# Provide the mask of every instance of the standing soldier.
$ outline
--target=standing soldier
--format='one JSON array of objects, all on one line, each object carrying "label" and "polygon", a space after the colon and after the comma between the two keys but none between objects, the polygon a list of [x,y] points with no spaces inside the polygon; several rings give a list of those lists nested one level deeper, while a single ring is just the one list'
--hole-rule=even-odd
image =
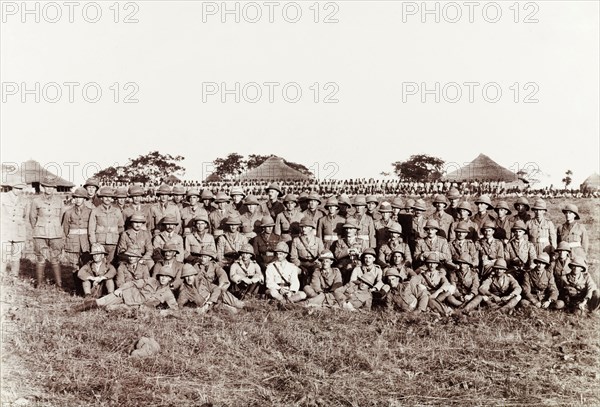
[{"label": "standing soldier", "polygon": [[375,230],[373,218],[366,213],[366,197],[363,195],[356,195],[353,202],[353,206],[356,212],[352,217],[357,221],[359,228],[357,238],[366,242],[367,247],[376,247]]},{"label": "standing soldier", "polygon": [[511,217],[512,224],[519,220],[523,221],[525,223],[531,219],[531,217],[529,213],[530,207],[529,203],[526,197],[519,197],[513,205],[517,213]]},{"label": "standing soldier", "polygon": [[56,184],[54,179],[46,178],[39,183],[44,193],[40,196],[35,198],[31,205],[29,215],[29,220],[33,230],[34,249],[36,256],[36,278],[38,287],[44,283],[44,272],[46,260],[50,262],[54,274],[55,282],[58,287],[62,287],[61,268],[59,260],[61,254],[64,247],[64,232],[61,226],[61,220],[64,208],[62,198],[56,194]]},{"label": "standing soldier", "polygon": [[366,202],[366,214],[373,219],[374,222],[381,219],[381,215],[377,210],[377,208],[379,204],[378,199],[373,195],[369,195],[365,198]]},{"label": "standing soldier", "polygon": [[162,219],[166,217],[177,219],[177,223],[174,232],[179,233],[181,229],[180,225],[181,215],[179,207],[172,202],[170,198],[172,192],[171,187],[163,183],[156,191],[159,201],[150,207],[150,220],[149,229],[154,236],[159,232],[159,224]]},{"label": "standing soldier", "polygon": [[204,208],[207,212],[209,214],[214,210],[213,203],[215,197],[211,190],[207,188],[202,191],[200,198],[202,202]]},{"label": "standing soldier", "polygon": [[354,210],[351,208],[352,206],[351,202],[347,194],[344,193],[340,195],[337,198],[339,205],[339,215],[344,218],[350,217],[350,216],[354,214]]},{"label": "standing soldier", "polygon": [[417,241],[414,254],[414,266],[417,267],[422,265],[431,254],[435,255],[438,263],[451,263],[451,254],[447,239],[438,236],[439,228],[437,221],[431,219],[426,222],[424,229],[427,236]]},{"label": "standing soldier", "polygon": [[188,201],[188,205],[184,207],[181,211],[182,224],[183,228],[183,235],[185,236],[190,233],[194,227],[195,219],[200,216],[208,218],[208,212],[204,209],[200,203],[200,194],[199,190],[195,188],[191,188],[186,193]]},{"label": "standing soldier", "polygon": [[8,264],[10,264],[11,273],[14,277],[19,275],[21,257],[25,248],[26,234],[26,224],[30,209],[27,200],[21,196],[23,188],[27,185],[21,183],[13,184],[10,191],[3,195],[1,200],[2,210],[2,257],[1,261],[2,265],[2,276],[6,272]]},{"label": "standing soldier", "polygon": [[297,196],[293,194],[287,194],[284,199],[285,210],[279,213],[275,219],[275,233],[281,236],[283,241],[288,242],[292,240],[292,238],[297,237],[300,233],[300,228],[299,224],[303,217],[302,213],[297,207]]},{"label": "standing soldier", "polygon": [[253,247],[256,257],[257,262],[263,271],[266,270],[267,265],[275,260],[275,248],[281,240],[280,236],[272,232],[273,231],[275,224],[273,219],[269,215],[263,216],[260,222],[260,233],[253,241]]},{"label": "standing soldier", "polygon": [[[491,213],[494,209],[494,208],[488,195],[481,195],[475,202],[478,210],[476,214],[472,216],[471,220],[478,225],[477,230],[481,232],[481,228],[486,221],[490,221],[495,222],[495,217]],[[480,233],[479,238],[483,237]]]},{"label": "standing soldier", "polygon": [[302,286],[307,285],[318,262],[319,255],[324,249],[324,245],[320,238],[316,237],[314,231],[316,227],[315,223],[306,216],[300,222],[300,227],[301,231],[299,236],[293,238],[291,244],[290,261],[302,270],[300,278],[300,282]]},{"label": "standing soldier", "polygon": [[[182,236],[176,233],[175,229],[179,222],[174,216],[165,216],[159,223],[163,229],[161,232],[154,236],[152,243],[155,253],[160,250],[168,244],[172,245],[177,248],[177,261],[182,262],[184,261],[184,245]],[[160,257],[155,255],[155,258]]]},{"label": "standing soldier", "polygon": [[229,208],[230,198],[226,193],[222,192],[218,192],[214,201],[217,207],[216,209],[209,213],[209,220],[212,234],[216,239],[224,233],[224,229],[225,225],[223,223],[226,218],[234,213],[233,209]]},{"label": "standing soldier", "polygon": [[426,233],[424,227],[427,221],[424,215],[426,211],[426,205],[424,200],[419,199],[412,204],[410,209],[412,210],[414,216],[412,222],[412,231],[413,241],[416,242],[417,240],[426,236]]},{"label": "standing soldier", "polygon": [[392,218],[395,222],[399,222],[399,215],[401,214],[405,204],[401,197],[399,196],[395,196],[397,197],[394,197],[391,203],[392,211]]},{"label": "standing soldier", "polygon": [[242,232],[249,240],[254,238],[260,231],[260,221],[262,217],[261,211],[259,209],[259,203],[257,199],[254,195],[248,195],[244,200],[243,205],[243,209],[241,217],[242,223]]},{"label": "standing soldier", "polygon": [[73,272],[76,273],[83,265],[89,261],[89,255],[90,247],[88,235],[88,225],[91,214],[91,209],[85,205],[88,195],[87,191],[83,188],[77,188],[71,197],[74,205],[65,212],[62,219],[62,225],[64,233],[66,237],[65,250],[69,264],[73,266]]},{"label": "standing soldier", "polygon": [[403,233],[401,225],[395,222],[388,226],[387,229],[388,240],[380,247],[378,255],[378,262],[380,266],[384,267],[391,264],[391,255],[395,252],[399,252],[403,253],[407,265],[412,265],[412,258],[409,246],[403,240]]},{"label": "standing soldier", "polygon": [[266,201],[261,206],[261,212],[265,215],[270,215],[274,219],[276,219],[278,214],[284,211],[285,209],[284,205],[277,199],[283,195],[281,187],[276,183],[272,183],[267,187],[266,191],[268,196]]},{"label": "standing soldier", "polygon": [[85,188],[88,194],[86,204],[90,209],[100,206],[102,203],[100,199],[96,194],[100,187],[99,181],[94,178],[89,178],[84,184],[83,188]]},{"label": "standing soldier", "polygon": [[546,202],[541,199],[536,199],[532,208],[534,212],[534,218],[529,220],[526,225],[530,241],[533,243],[536,250],[536,254],[538,255],[544,252],[552,254],[554,249],[557,245],[557,233],[556,228],[552,221],[545,218],[545,214],[547,211]]},{"label": "standing soldier", "polygon": [[184,198],[186,195],[186,191],[185,187],[177,185],[172,188],[172,201],[178,208],[180,212],[181,212],[186,205],[185,206]]},{"label": "standing soldier", "polygon": [[120,235],[119,242],[117,246],[117,255],[122,256],[127,252],[133,251],[139,253],[140,253],[141,258],[138,263],[145,264],[150,269],[154,266],[154,261],[152,260],[153,250],[152,237],[147,230],[143,230],[142,226],[146,223],[146,219],[143,213],[134,213],[130,218],[130,225],[128,229]]},{"label": "standing soldier", "polygon": [[478,228],[477,224],[473,222],[470,218],[472,214],[471,205],[466,201],[459,204],[457,208],[457,212],[458,216],[457,220],[453,222],[450,228],[449,241],[456,239],[456,235],[455,230],[460,222],[464,222],[464,227],[468,229],[468,233],[467,238],[475,242],[478,240]]},{"label": "standing soldier", "polygon": [[440,231],[439,236],[443,237],[448,239],[450,227],[454,221],[454,218],[444,211],[449,206],[446,197],[443,195],[439,194],[434,197],[433,203],[435,209],[434,213],[428,219],[433,219],[437,221],[440,226]]},{"label": "standing soldier", "polygon": [[503,241],[503,243],[507,243],[510,237],[512,224],[513,224],[508,216],[511,215],[511,212],[508,205],[506,201],[500,201],[495,207],[495,211],[497,215],[496,222],[495,220],[496,230],[494,236],[496,238]]},{"label": "standing soldier", "polygon": [[446,197],[449,201],[449,206],[445,210],[446,213],[453,217],[454,221],[458,220],[458,206],[461,196],[459,192],[456,188],[452,187],[448,192]]},{"label": "standing soldier", "polygon": [[325,207],[327,214],[319,219],[317,223],[317,235],[323,242],[325,248],[329,250],[334,242],[342,235],[342,227],[345,221],[342,217],[338,215],[339,209],[339,204],[336,198],[332,196],[326,200]]},{"label": "standing soldier", "polygon": [[512,226],[512,236],[505,248],[505,258],[513,273],[516,278],[521,282],[525,272],[533,267],[533,262],[537,256],[533,244],[528,239],[526,233],[526,224],[519,220]]},{"label": "standing soldier", "polygon": [[495,228],[495,222],[488,220],[482,225],[481,229],[483,237],[477,242],[477,247],[480,257],[480,274],[483,279],[487,278],[495,262],[495,260],[500,258],[504,259],[504,245],[502,241],[494,238]]},{"label": "standing soldier", "polygon": [[129,220],[131,216],[135,213],[142,213],[146,220],[146,221],[142,226],[142,230],[147,230],[150,232],[152,231],[148,229],[148,224],[150,220],[149,210],[147,206],[143,205],[142,202],[145,192],[141,186],[133,185],[128,188],[128,194],[132,201],[129,205],[127,205],[123,211],[123,214],[125,222],[125,228],[129,228]]},{"label": "standing soldier", "polygon": [[119,209],[112,205],[113,201],[114,191],[111,187],[101,187],[97,194],[103,204],[92,209],[88,225],[88,236],[91,244],[98,243],[102,244],[107,252],[107,256],[106,261],[112,265],[114,258],[119,236],[124,230],[124,223],[122,214]]},{"label": "standing soldier", "polygon": [[194,220],[194,226],[192,229],[191,233],[184,235],[184,252],[186,258],[193,253],[198,253],[204,249],[216,250],[216,245],[214,237],[208,232],[209,226],[209,221],[207,216],[203,215],[198,215]]},{"label": "standing soldier", "polygon": [[217,238],[217,258],[221,267],[228,271],[234,260],[238,258],[240,249],[249,242],[246,238],[239,230],[242,224],[239,215],[230,215],[225,220],[225,227],[228,229],[224,233]]},{"label": "standing soldier", "polygon": [[308,218],[316,224],[318,224],[319,219],[326,215],[322,210],[318,208],[321,203],[321,199],[317,193],[313,191],[308,194],[306,198],[307,205],[307,209],[302,212],[303,216]]},{"label": "standing soldier", "polygon": [[565,214],[566,222],[559,227],[557,232],[558,242],[566,242],[571,249],[571,253],[572,257],[579,257],[586,258],[588,252],[589,242],[588,233],[584,225],[579,222],[577,222],[580,218],[579,212],[577,206],[573,204],[567,204],[562,211]]},{"label": "standing soldier", "polygon": [[128,196],[128,192],[126,187],[118,187],[115,192],[115,207],[119,209],[123,215],[124,220],[125,222],[125,218],[124,211],[126,207],[126,201]]},{"label": "standing soldier", "polygon": [[379,249],[388,239],[388,228],[396,223],[392,218],[392,211],[391,204],[386,201],[381,203],[379,210],[379,219],[375,220],[374,224],[376,236],[376,248]]},{"label": "standing soldier", "polygon": [[233,186],[231,189],[229,194],[232,200],[232,209],[236,211],[241,214],[243,213],[244,207],[243,208],[244,203],[244,199],[246,195],[243,190],[242,187],[238,186]]}]

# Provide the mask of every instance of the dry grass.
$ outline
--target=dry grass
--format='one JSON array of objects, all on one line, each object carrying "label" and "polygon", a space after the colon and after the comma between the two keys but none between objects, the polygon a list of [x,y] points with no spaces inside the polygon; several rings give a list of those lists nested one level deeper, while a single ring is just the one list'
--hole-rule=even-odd
[{"label": "dry grass", "polygon": [[[109,314],[101,309],[73,316],[63,312],[81,300],[52,288],[34,290],[25,278],[2,280],[3,336],[2,369],[2,406],[18,401],[30,406],[197,406],[207,402],[219,406],[339,406],[491,405],[496,406],[551,405],[600,405],[598,316],[578,316],[538,310],[517,312],[513,317],[495,313],[476,313],[464,319],[437,319],[432,315],[415,316],[393,313],[350,313],[339,310],[310,311],[300,307],[283,312],[264,302],[256,303],[256,310],[232,316],[218,311],[202,317],[188,309],[182,311],[181,319],[164,317],[153,311]],[[598,201],[587,200],[578,202],[593,238],[592,257],[599,259]],[[140,336],[153,336],[163,348],[158,357],[138,360],[127,357],[131,346]],[[22,275],[32,276],[30,263]],[[561,215],[550,214],[552,219],[561,221]]]}]

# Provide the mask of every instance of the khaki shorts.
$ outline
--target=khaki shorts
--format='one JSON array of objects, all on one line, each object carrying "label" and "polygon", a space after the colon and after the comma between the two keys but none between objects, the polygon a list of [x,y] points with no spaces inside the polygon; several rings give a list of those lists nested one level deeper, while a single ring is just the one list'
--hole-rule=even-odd
[{"label": "khaki shorts", "polygon": [[38,263],[42,263],[46,260],[53,264],[58,263],[64,246],[64,239],[60,238],[51,239],[43,238],[34,238],[34,249],[36,257]]}]

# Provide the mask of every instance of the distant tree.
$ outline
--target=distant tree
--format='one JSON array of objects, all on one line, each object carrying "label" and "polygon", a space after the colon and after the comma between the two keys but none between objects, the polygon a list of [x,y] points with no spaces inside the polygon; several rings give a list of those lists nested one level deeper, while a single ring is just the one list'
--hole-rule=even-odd
[{"label": "distant tree", "polygon": [[272,156],[270,155],[260,155],[250,154],[246,162],[246,169],[249,170],[257,167],[260,165],[269,158]]},{"label": "distant tree", "polygon": [[565,188],[566,190],[571,183],[572,181],[571,175],[572,177],[573,173],[570,169],[565,172],[565,176],[566,175],[562,180],[562,181],[565,185]]},{"label": "distant tree", "polygon": [[214,173],[223,178],[227,179],[235,176],[240,174],[244,171],[246,167],[246,163],[243,156],[237,153],[231,153],[225,158],[218,158],[213,161],[215,168]]},{"label": "distant tree", "polygon": [[420,154],[416,155],[412,155],[407,161],[400,161],[392,163],[395,173],[401,178],[416,181],[429,180],[431,181],[440,179],[442,175],[442,170],[444,163],[442,159],[424,154]]},{"label": "distant tree", "polygon": [[306,175],[313,176],[313,173],[305,166],[301,164],[288,161],[284,159],[284,163],[294,169]]},{"label": "distant tree", "polygon": [[153,151],[145,155],[141,155],[134,159],[129,159],[128,165],[113,167],[109,167],[98,172],[94,176],[104,183],[112,181],[133,183],[134,182],[158,184],[171,175],[183,175],[186,169],[178,164],[180,161],[184,160],[184,156],[173,156],[169,154],[162,154],[157,151]]}]

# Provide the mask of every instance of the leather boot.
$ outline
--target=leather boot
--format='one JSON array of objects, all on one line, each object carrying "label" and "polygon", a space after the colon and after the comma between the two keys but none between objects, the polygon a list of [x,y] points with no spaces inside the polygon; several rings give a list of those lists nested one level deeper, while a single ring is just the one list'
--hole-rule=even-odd
[{"label": "leather boot", "polygon": [[71,309],[72,313],[76,313],[98,308],[98,305],[95,299],[89,298],[91,299],[86,299],[82,304],[75,306]]},{"label": "leather boot", "polygon": [[36,280],[35,287],[37,288],[43,286],[45,283],[44,275],[45,267],[45,263],[36,263]]},{"label": "leather boot", "polygon": [[61,267],[59,263],[55,263],[57,264],[52,264],[52,268],[54,276],[56,286],[60,288],[62,288],[62,284]]}]

